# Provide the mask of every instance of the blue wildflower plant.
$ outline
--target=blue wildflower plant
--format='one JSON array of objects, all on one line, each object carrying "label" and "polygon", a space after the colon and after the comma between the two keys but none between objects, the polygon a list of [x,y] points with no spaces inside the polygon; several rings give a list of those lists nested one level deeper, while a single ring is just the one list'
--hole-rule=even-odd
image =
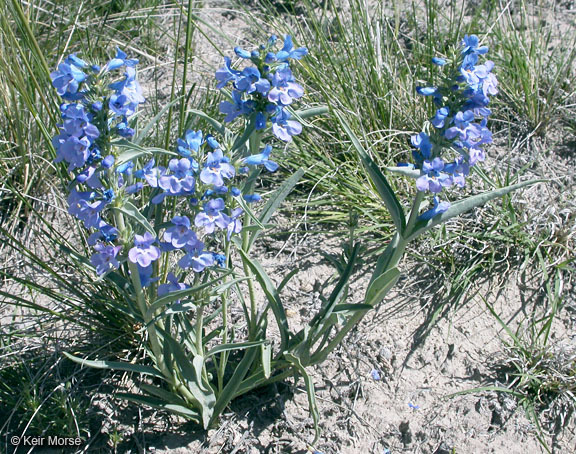
[{"label": "blue wildflower plant", "polygon": [[414,162],[411,167],[421,173],[416,180],[417,191],[432,194],[434,203],[432,208],[421,214],[421,219],[430,219],[447,211],[451,204],[447,201],[440,201],[440,193],[445,189],[455,186],[463,188],[472,168],[485,159],[484,145],[492,143],[492,135],[487,125],[487,121],[491,111],[489,107],[490,97],[498,93],[496,76],[492,71],[495,65],[491,60],[480,61],[488,52],[488,47],[479,45],[479,38],[475,35],[465,35],[460,48],[451,59],[436,57],[432,58],[432,63],[440,68],[440,83],[435,86],[416,87],[417,93],[432,99],[436,112],[429,122],[428,128],[411,138]]},{"label": "blue wildflower plant", "polygon": [[[212,133],[184,128],[172,149],[139,145],[144,138],[138,135],[138,111],[146,99],[137,77],[138,62],[118,48],[113,58],[103,65],[92,65],[73,53],[51,74],[52,84],[61,98],[59,132],[53,139],[55,162],[64,164],[70,176],[67,199],[69,212],[87,231],[91,254],[87,259],[98,278],[114,284],[126,298],[124,310],[145,326],[148,352],[151,359],[150,373],[165,382],[165,390],[174,394],[169,407],[209,428],[237,393],[229,388],[242,383],[246,391],[264,383],[273,371],[298,372],[289,360],[270,357],[271,343],[266,337],[267,311],[280,315],[278,307],[258,304],[254,285],[267,286],[260,267],[249,256],[249,251],[279,205],[302,176],[301,170],[290,176],[276,191],[264,197],[257,192],[260,172],[276,172],[280,166],[272,154],[275,140],[288,141],[303,128],[290,111],[303,96],[303,88],[296,83],[289,62],[306,56],[306,48],[294,48],[290,37],[285,37],[283,47],[275,50],[275,36],[256,51],[235,50],[237,57],[254,65],[235,70],[229,58],[216,74],[219,88],[232,84],[231,98],[220,105],[227,123],[242,117],[245,121],[235,128],[218,128]],[[237,328],[229,323],[231,295],[241,293],[240,281],[248,288],[250,299],[239,298],[247,319],[243,341]],[[223,322],[212,334],[203,335],[208,326],[204,315],[211,310],[211,319],[220,314]],[[266,372],[257,381],[247,373],[256,368]],[[160,396],[147,388],[141,391],[157,400]],[[96,364],[67,355],[88,366]],[[288,348],[286,332],[281,348]],[[122,364],[122,370],[131,370],[130,364]],[[143,398],[127,395],[128,400]],[[220,122],[210,118],[212,126]],[[151,129],[153,122],[142,129]]]},{"label": "blue wildflower plant", "polygon": [[[338,282],[313,318],[298,332],[291,331],[280,291],[293,272],[277,287],[250,252],[258,237],[267,229],[274,213],[303,175],[302,169],[286,177],[277,189],[261,195],[258,186],[262,173],[278,171],[280,165],[274,150],[275,143],[289,142],[303,130],[301,120],[329,112],[324,107],[295,111],[305,92],[295,77],[293,64],[307,55],[307,48],[295,46],[290,35],[281,40],[273,36],[254,50],[235,48],[235,58],[225,57],[224,64],[216,73],[217,87],[229,96],[219,105],[225,123],[192,109],[186,118],[205,121],[216,130],[207,132],[184,125],[171,149],[143,146],[146,134],[162,116],[158,115],[142,129],[138,129],[139,108],[146,101],[137,76],[138,61],[118,48],[114,57],[101,66],[88,63],[73,53],[51,75],[53,86],[61,98],[59,132],[53,139],[57,162],[65,165],[70,176],[67,199],[68,211],[86,229],[91,255],[86,259],[96,276],[116,287],[123,300],[115,302],[142,327],[148,360],[143,364],[90,361],[67,354],[69,358],[84,365],[131,371],[159,379],[157,383],[141,385],[140,394],[119,394],[126,399],[176,413],[193,420],[207,429],[215,424],[232,399],[261,386],[292,376],[304,377],[317,437],[319,424],[313,384],[307,368],[322,362],[371,308],[376,307],[399,278],[398,264],[408,242],[437,224],[531,182],[520,183],[451,204],[439,198],[446,188],[463,187],[472,167],[484,160],[484,146],[492,141],[487,125],[489,97],[498,92],[491,61],[479,62],[487,51],[475,36],[465,37],[461,52],[452,59],[437,58],[432,62],[444,75],[440,85],[418,88],[419,93],[432,99],[437,109],[427,128],[412,137],[414,164],[389,169],[415,179],[417,194],[408,217],[384,175],[369,156],[341,113],[334,112],[358,153],[375,188],[390,211],[397,232],[378,261],[362,304],[346,303],[349,279],[359,261],[360,248],[352,231],[340,265]],[[431,192],[433,207],[421,213],[423,198]],[[268,324],[275,322],[279,338],[268,337]]]},{"label": "blue wildflower plant", "polygon": [[307,55],[308,51],[305,47],[294,48],[291,36],[285,36],[282,48],[276,52],[279,41],[276,36],[272,36],[265,44],[260,46],[257,50],[248,51],[236,46],[235,53],[240,59],[247,63],[242,69],[233,69],[231,58],[226,57],[224,66],[216,71],[217,87],[221,89],[231,86],[231,100],[220,102],[220,111],[226,115],[225,122],[231,122],[240,117],[246,118],[255,130],[263,130],[271,124],[274,136],[283,141],[287,142],[291,141],[293,136],[300,134],[302,130],[302,124],[293,118],[291,108],[304,94],[304,89],[295,79],[290,64],[292,60],[299,60]]}]

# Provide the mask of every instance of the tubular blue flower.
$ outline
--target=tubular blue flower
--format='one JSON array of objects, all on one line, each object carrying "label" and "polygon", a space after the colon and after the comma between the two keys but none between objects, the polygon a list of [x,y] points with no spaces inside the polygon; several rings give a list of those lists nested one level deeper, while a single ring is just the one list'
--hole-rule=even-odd
[{"label": "tubular blue flower", "polygon": [[124,79],[120,81],[110,84],[110,88],[116,91],[116,93],[110,97],[109,106],[112,111],[118,115],[129,117],[135,113],[138,105],[145,102],[142,92],[142,88],[136,79],[136,70],[132,67],[127,67]]},{"label": "tubular blue flower", "polygon": [[195,178],[192,176],[197,165],[196,161],[186,158],[180,159],[172,159],[169,163],[169,168],[173,173],[170,175],[163,175],[158,178],[158,186],[165,191],[163,196],[183,196],[192,195],[195,190]]},{"label": "tubular blue flower", "polygon": [[265,129],[267,123],[267,119],[266,115],[262,112],[257,112],[255,118],[255,128],[256,130],[260,130]]},{"label": "tubular blue flower", "polygon": [[251,53],[237,46],[237,47],[234,48],[234,51],[237,56],[243,59],[250,59],[251,57]]},{"label": "tubular blue flower", "polygon": [[417,86],[416,89],[417,93],[424,96],[432,96],[436,94],[438,90],[437,89],[436,87],[421,87]]},{"label": "tubular blue flower", "polygon": [[437,128],[442,128],[445,126],[447,117],[449,116],[449,108],[447,107],[443,107],[439,109],[438,109],[435,116],[431,120],[432,125]]},{"label": "tubular blue flower", "polygon": [[226,114],[224,121],[227,122],[231,122],[239,116],[244,115],[250,115],[254,109],[252,101],[244,101],[242,98],[242,93],[238,91],[234,90],[232,93],[232,102],[226,101],[222,101],[219,106],[220,113]]},{"label": "tubular blue flower", "polygon": [[171,221],[174,226],[167,229],[164,234],[163,239],[170,244],[176,249],[182,248],[188,241],[197,239],[195,233],[190,228],[190,221],[188,217],[184,216],[175,216]]},{"label": "tubular blue flower", "polygon": [[273,172],[277,170],[279,166],[276,162],[269,160],[270,155],[272,150],[272,146],[266,145],[262,152],[259,154],[250,156],[243,159],[243,162],[249,165],[264,165],[267,170]]},{"label": "tubular blue flower", "polygon": [[430,141],[430,137],[426,133],[422,132],[417,135],[411,136],[411,142],[413,146],[419,150],[419,154],[415,157],[417,161],[421,161],[425,159],[429,159],[431,156],[432,145]]},{"label": "tubular blue flower", "polygon": [[[180,283],[178,278],[171,272],[170,272],[167,277],[168,282],[164,284],[159,285],[157,292],[159,297],[164,296],[172,292],[185,290],[191,287],[184,283]],[[180,302],[180,300],[176,300],[176,304]]]},{"label": "tubular blue flower", "polygon": [[155,161],[153,157],[143,168],[133,173],[136,178],[144,178],[150,187],[156,188],[159,186],[158,182],[160,178],[166,175],[166,169],[163,167],[155,167]]},{"label": "tubular blue flower", "polygon": [[76,54],[77,53],[72,53],[65,59],[65,63],[67,64],[76,66],[78,68],[82,69],[87,67],[88,65],[85,61],[79,58]]},{"label": "tubular blue flower", "polygon": [[444,171],[452,176],[453,183],[460,187],[465,187],[465,178],[469,175],[469,171],[470,167],[468,163],[463,156],[457,156],[453,162],[446,165],[445,164]]},{"label": "tubular blue flower", "polygon": [[265,95],[270,90],[270,82],[267,80],[262,78],[259,70],[254,67],[246,67],[236,79],[234,83],[237,90],[250,94],[250,93],[257,92]]},{"label": "tubular blue flower", "polygon": [[98,243],[93,246],[96,253],[91,256],[90,261],[92,265],[96,267],[96,271],[98,275],[102,275],[112,269],[116,269],[119,267],[119,263],[116,257],[122,248],[121,246],[117,246],[105,245],[101,243]]},{"label": "tubular blue flower", "polygon": [[475,53],[480,55],[485,54],[489,51],[487,46],[478,47],[479,43],[479,38],[475,35],[465,35],[462,41],[462,49],[461,53],[465,55]]},{"label": "tubular blue flower", "polygon": [[61,134],[53,138],[52,142],[57,151],[56,157],[54,161],[56,163],[64,161],[69,164],[68,171],[72,171],[76,168],[80,168],[84,166],[90,154],[89,149],[91,145],[89,138],[85,137],[79,138],[75,136],[67,136]]},{"label": "tubular blue flower", "polygon": [[99,213],[104,209],[106,202],[101,200],[99,201],[93,201],[95,197],[95,192],[79,192],[73,189],[67,199],[69,206],[68,213],[83,221],[86,228],[97,228],[100,224],[101,219]]},{"label": "tubular blue flower", "polygon": [[139,182],[136,183],[125,187],[124,190],[126,194],[134,194],[142,190],[143,188],[143,183]]},{"label": "tubular blue flower", "polygon": [[437,57],[432,57],[432,63],[438,66],[443,66],[447,63],[445,59]]},{"label": "tubular blue flower", "polygon": [[58,67],[57,71],[52,72],[50,75],[53,87],[56,88],[57,94],[64,98],[70,95],[76,95],[82,82],[86,81],[87,75],[74,64],[61,63]]},{"label": "tubular blue flower", "polygon": [[214,260],[216,265],[221,268],[225,268],[226,266],[226,256],[222,254],[212,253]]},{"label": "tubular blue flower", "polygon": [[231,60],[229,57],[225,57],[225,66],[221,68],[216,71],[215,76],[218,81],[217,88],[221,89],[229,83],[235,81],[237,77],[242,73],[231,68]]},{"label": "tubular blue flower", "polygon": [[208,235],[209,234],[213,233],[216,227],[223,229],[227,228],[230,221],[229,217],[222,212],[226,206],[222,198],[217,198],[209,201],[203,205],[203,211],[197,214],[195,218],[195,223],[196,227],[202,227]]},{"label": "tubular blue flower", "polygon": [[220,148],[220,145],[212,135],[207,135],[205,139],[211,149],[215,150]]},{"label": "tubular blue flower", "polygon": [[200,179],[203,183],[216,186],[223,186],[224,184],[223,178],[229,179],[235,176],[235,168],[229,163],[229,159],[223,156],[221,149],[217,149],[208,153],[207,161],[200,174]]},{"label": "tubular blue flower", "polygon": [[113,242],[118,238],[119,232],[116,228],[112,226],[101,220],[98,227],[98,231],[92,234],[88,238],[88,244],[93,247],[98,241]]},{"label": "tubular blue flower", "polygon": [[92,189],[102,189],[103,187],[99,177],[100,172],[97,172],[95,167],[87,167],[84,171],[77,175],[76,180],[80,183],[82,183]]},{"label": "tubular blue flower", "polygon": [[260,195],[258,194],[245,194],[247,195],[243,195],[243,199],[247,202],[250,203],[254,203],[258,202],[262,199]]},{"label": "tubular blue flower", "polygon": [[143,268],[148,267],[151,263],[159,258],[161,253],[160,249],[152,244],[157,240],[150,232],[145,232],[145,235],[135,235],[134,242],[134,247],[129,250],[128,257],[132,263],[136,263]]},{"label": "tubular blue flower", "polygon": [[290,120],[291,116],[286,110],[280,108],[280,112],[275,116],[271,118],[272,123],[272,127],[274,135],[281,140],[288,142],[291,141],[293,136],[300,134],[302,130],[302,126],[298,121]]},{"label": "tubular blue flower", "polygon": [[448,174],[442,171],[444,168],[444,161],[438,157],[431,162],[427,160],[423,162],[422,170],[423,174],[416,180],[416,186],[419,191],[429,191],[433,193],[437,193],[441,192],[442,188],[451,186],[453,184],[452,177]]},{"label": "tubular blue flower", "polygon": [[128,122],[125,116],[116,126],[115,129],[118,135],[125,138],[131,138],[135,135],[135,130],[129,126]]},{"label": "tubular blue flower", "polygon": [[285,34],[283,48],[279,52],[275,54],[275,61],[285,61],[289,59],[294,59],[298,60],[307,55],[308,51],[305,47],[302,47],[295,49],[294,48],[291,36]]},{"label": "tubular blue flower", "polygon": [[102,161],[101,166],[106,169],[111,168],[115,161],[115,157],[112,155],[107,155]]},{"label": "tubular blue flower", "polygon": [[201,129],[200,131],[187,130],[185,134],[183,139],[179,138],[177,140],[177,152],[182,156],[187,158],[191,156],[193,153],[197,153],[199,149],[203,142],[203,137]]},{"label": "tubular blue flower", "polygon": [[127,59],[127,54],[118,47],[117,48],[116,56],[108,62],[105,66],[103,70],[105,72],[111,71],[119,68],[123,66],[133,67],[137,65],[139,61],[138,59]]},{"label": "tubular blue flower", "polygon": [[229,222],[227,226],[227,239],[230,240],[232,234],[239,234],[242,230],[242,223],[240,218],[244,212],[242,208],[235,208],[232,212],[229,218]]},{"label": "tubular blue flower", "polygon": [[187,253],[179,260],[178,265],[183,269],[187,269],[191,267],[193,271],[198,273],[203,271],[206,267],[213,266],[215,260],[212,253],[204,251],[204,243],[198,240],[191,240],[186,244],[184,248]]},{"label": "tubular blue flower", "polygon": [[445,201],[441,203],[438,198],[439,197],[434,197],[433,200],[434,207],[426,211],[419,216],[419,219],[426,220],[432,219],[436,216],[445,212],[450,208],[451,204]]},{"label": "tubular blue flower", "polygon": [[272,76],[272,87],[268,95],[268,100],[281,106],[290,105],[294,100],[302,97],[304,93],[303,87],[295,83],[290,69],[287,65],[278,69]]},{"label": "tubular blue flower", "polygon": [[102,195],[103,199],[108,203],[112,202],[115,198],[115,194],[113,190],[112,189],[108,189],[104,191]]},{"label": "tubular blue flower", "polygon": [[144,267],[139,264],[137,266],[141,286],[143,287],[147,287],[153,282],[157,281],[160,278],[152,278],[153,271],[153,266],[151,265]]}]

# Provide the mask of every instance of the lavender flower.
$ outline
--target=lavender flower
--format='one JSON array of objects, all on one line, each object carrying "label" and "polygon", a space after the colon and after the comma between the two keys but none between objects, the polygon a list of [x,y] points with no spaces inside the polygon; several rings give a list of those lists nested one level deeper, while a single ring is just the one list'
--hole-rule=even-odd
[{"label": "lavender flower", "polygon": [[194,272],[200,273],[207,267],[214,265],[214,257],[212,253],[204,251],[204,243],[196,239],[197,240],[191,240],[186,244],[184,248],[187,253],[186,255],[182,257],[178,263],[182,269],[192,268]]},{"label": "lavender flower", "polygon": [[188,217],[184,216],[175,216],[171,221],[174,226],[167,229],[162,238],[174,248],[179,249],[183,247],[188,241],[196,239],[196,235],[190,228],[190,221]]},{"label": "lavender flower", "polygon": [[206,164],[200,175],[200,178],[203,183],[218,186],[223,186],[224,184],[223,178],[229,179],[235,176],[235,168],[229,163],[229,159],[223,156],[221,149],[217,149],[213,152],[209,152]]},{"label": "lavender flower", "polygon": [[217,198],[210,201],[203,205],[203,212],[198,213],[195,218],[195,225],[204,229],[207,234],[212,234],[217,226],[222,229],[227,228],[230,221],[227,215],[222,213],[225,207],[223,199]]},{"label": "lavender flower", "polygon": [[161,250],[152,244],[157,240],[151,233],[147,232],[143,235],[135,235],[134,242],[134,247],[129,250],[128,257],[132,263],[136,263],[143,268],[148,267],[151,263],[159,258],[161,254]]},{"label": "lavender flower", "polygon": [[122,247],[120,246],[115,246],[105,245],[101,243],[94,244],[94,248],[96,253],[91,256],[90,261],[92,265],[96,267],[96,270],[99,275],[101,275],[112,269],[115,269],[119,267],[119,263],[116,257],[120,251]]}]

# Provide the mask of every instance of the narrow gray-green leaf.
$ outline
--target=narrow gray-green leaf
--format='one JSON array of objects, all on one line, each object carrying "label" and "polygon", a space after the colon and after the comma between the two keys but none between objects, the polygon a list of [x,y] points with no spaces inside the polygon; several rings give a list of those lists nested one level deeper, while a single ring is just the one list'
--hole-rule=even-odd
[{"label": "narrow gray-green leaf", "polygon": [[188,112],[193,114],[205,120],[215,128],[220,134],[224,134],[227,130],[227,128],[221,123],[204,112],[194,109],[189,109]]},{"label": "narrow gray-green leaf", "polygon": [[280,349],[284,350],[288,344],[290,333],[286,313],[279,295],[276,288],[258,261],[250,259],[247,254],[240,248],[238,248],[244,262],[251,268],[264,292],[275,316],[276,321],[278,325],[281,337],[281,345]]},{"label": "narrow gray-green leaf", "polygon": [[264,375],[266,379],[270,378],[271,374],[271,364],[272,348],[270,343],[264,343],[261,348],[261,354],[262,364]]},{"label": "narrow gray-green leaf", "polygon": [[239,343],[234,343],[222,344],[215,347],[211,349],[205,354],[206,358],[219,353],[226,351],[236,350],[240,350],[254,347],[262,345],[265,342],[264,341],[258,341]]},{"label": "narrow gray-green leaf", "polygon": [[68,353],[64,352],[63,354],[69,359],[81,365],[99,369],[118,370],[133,372],[141,374],[155,376],[155,377],[164,378],[161,373],[152,367],[124,362],[119,362],[103,360],[90,360],[79,358]]},{"label": "narrow gray-green leaf", "polygon": [[415,169],[407,166],[401,166],[397,167],[385,167],[386,170],[390,172],[412,178],[419,178],[421,174],[421,171]]},{"label": "narrow gray-green leaf", "polygon": [[[258,221],[260,225],[267,224],[275,212],[300,180],[304,173],[304,169],[299,169],[292,175],[269,197],[267,202],[259,214]],[[249,249],[250,249],[262,231],[256,231],[251,234],[248,245]]]},{"label": "narrow gray-green leaf", "polygon": [[364,303],[373,307],[377,306],[384,298],[388,292],[395,284],[400,276],[399,268],[393,268],[382,274],[370,284],[366,292]]},{"label": "narrow gray-green leaf", "polygon": [[250,369],[257,354],[257,349],[247,349],[244,356],[234,371],[232,376],[218,397],[214,409],[212,420],[213,421],[221,414],[233,398],[236,397],[236,393]]},{"label": "narrow gray-green leaf", "polygon": [[319,419],[319,414],[316,400],[314,384],[312,379],[305,368],[301,363],[299,358],[289,353],[285,353],[285,358],[293,364],[302,376],[304,380],[308,398],[309,406],[309,410],[313,419],[314,424],[315,436],[312,445],[318,440],[320,434]]},{"label": "narrow gray-green leaf", "polygon": [[405,229],[406,223],[404,211],[387,180],[374,161],[370,157],[353,131],[348,123],[340,113],[335,112],[344,130],[350,139],[359,156],[361,161],[369,176],[376,190],[390,212],[396,228],[401,232]]},{"label": "narrow gray-green leaf", "polygon": [[536,179],[515,184],[502,188],[476,195],[460,201],[453,204],[447,211],[428,220],[419,220],[411,231],[406,233],[406,241],[410,241],[433,227],[474,208],[482,205],[493,199],[501,197],[521,188],[538,183],[548,181],[541,179]]},{"label": "narrow gray-green leaf", "polygon": [[129,393],[116,393],[115,396],[135,403],[142,404],[155,408],[175,413],[191,419],[200,424],[200,415],[198,411],[179,405],[167,402],[160,398]]},{"label": "narrow gray-green leaf", "polygon": [[155,237],[157,235],[154,229],[147,219],[140,212],[131,202],[125,202],[123,206],[119,207],[110,207],[114,210],[119,211],[138,223],[144,230],[150,233]]},{"label": "narrow gray-green leaf", "polygon": [[302,119],[308,119],[308,118],[316,116],[325,114],[329,112],[329,110],[328,106],[317,106],[319,107],[314,107],[302,110],[294,111],[295,118],[296,117]]}]

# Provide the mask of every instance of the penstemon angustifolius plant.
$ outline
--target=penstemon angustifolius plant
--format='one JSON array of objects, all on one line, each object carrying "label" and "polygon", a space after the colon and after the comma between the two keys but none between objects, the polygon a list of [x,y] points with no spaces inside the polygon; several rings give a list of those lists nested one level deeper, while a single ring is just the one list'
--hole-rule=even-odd
[{"label": "penstemon angustifolius plant", "polygon": [[[295,80],[289,64],[306,56],[307,48],[295,48],[287,35],[280,50],[275,36],[251,52],[236,47],[242,69],[237,69],[229,57],[216,73],[218,89],[232,88],[219,110],[226,115],[223,123],[198,111],[191,111],[214,127],[214,135],[188,129],[171,150],[141,146],[157,118],[139,130],[136,125],[137,109],[145,100],[136,77],[137,60],[130,59],[120,50],[105,66],[90,65],[72,53],[50,77],[62,100],[60,133],[53,140],[57,153],[56,162],[65,162],[72,179],[68,189],[69,213],[79,219],[90,232],[88,242],[95,252],[84,261],[100,277],[118,288],[125,300],[116,302],[141,326],[150,362],[143,364],[83,359],[67,354],[70,359],[92,367],[131,371],[142,375],[138,394],[116,394],[132,401],[184,415],[209,429],[232,400],[254,389],[293,376],[303,376],[317,433],[318,422],[313,383],[306,368],[323,362],[367,312],[379,304],[399,278],[398,264],[408,243],[437,224],[527,184],[521,183],[449,204],[439,201],[436,194],[449,185],[463,186],[472,166],[484,159],[483,145],[492,141],[486,124],[488,96],[497,93],[491,62],[478,65],[478,58],[488,50],[479,46],[476,36],[465,37],[462,48],[449,62],[435,57],[433,63],[445,69],[441,85],[417,89],[422,95],[431,96],[439,109],[425,131],[412,138],[415,163],[387,170],[416,179],[417,192],[408,217],[380,169],[373,162],[341,113],[334,112],[363,162],[373,185],[390,211],[398,232],[379,259],[362,303],[347,303],[349,280],[359,260],[358,242],[345,253],[336,284],[313,318],[298,332],[291,331],[280,293],[293,272],[277,287],[249,252],[274,213],[303,174],[301,170],[287,178],[265,203],[255,189],[262,169],[273,172],[280,166],[270,158],[275,140],[288,142],[303,129],[300,120],[325,112],[323,108],[295,111],[294,106],[305,92]],[[433,207],[420,213],[426,192],[434,193]],[[271,338],[267,333],[269,319],[276,323],[280,339]],[[232,305],[240,306],[244,319],[232,318]],[[255,285],[259,285],[266,299],[260,302]],[[234,129],[224,123],[239,123]]]}]

